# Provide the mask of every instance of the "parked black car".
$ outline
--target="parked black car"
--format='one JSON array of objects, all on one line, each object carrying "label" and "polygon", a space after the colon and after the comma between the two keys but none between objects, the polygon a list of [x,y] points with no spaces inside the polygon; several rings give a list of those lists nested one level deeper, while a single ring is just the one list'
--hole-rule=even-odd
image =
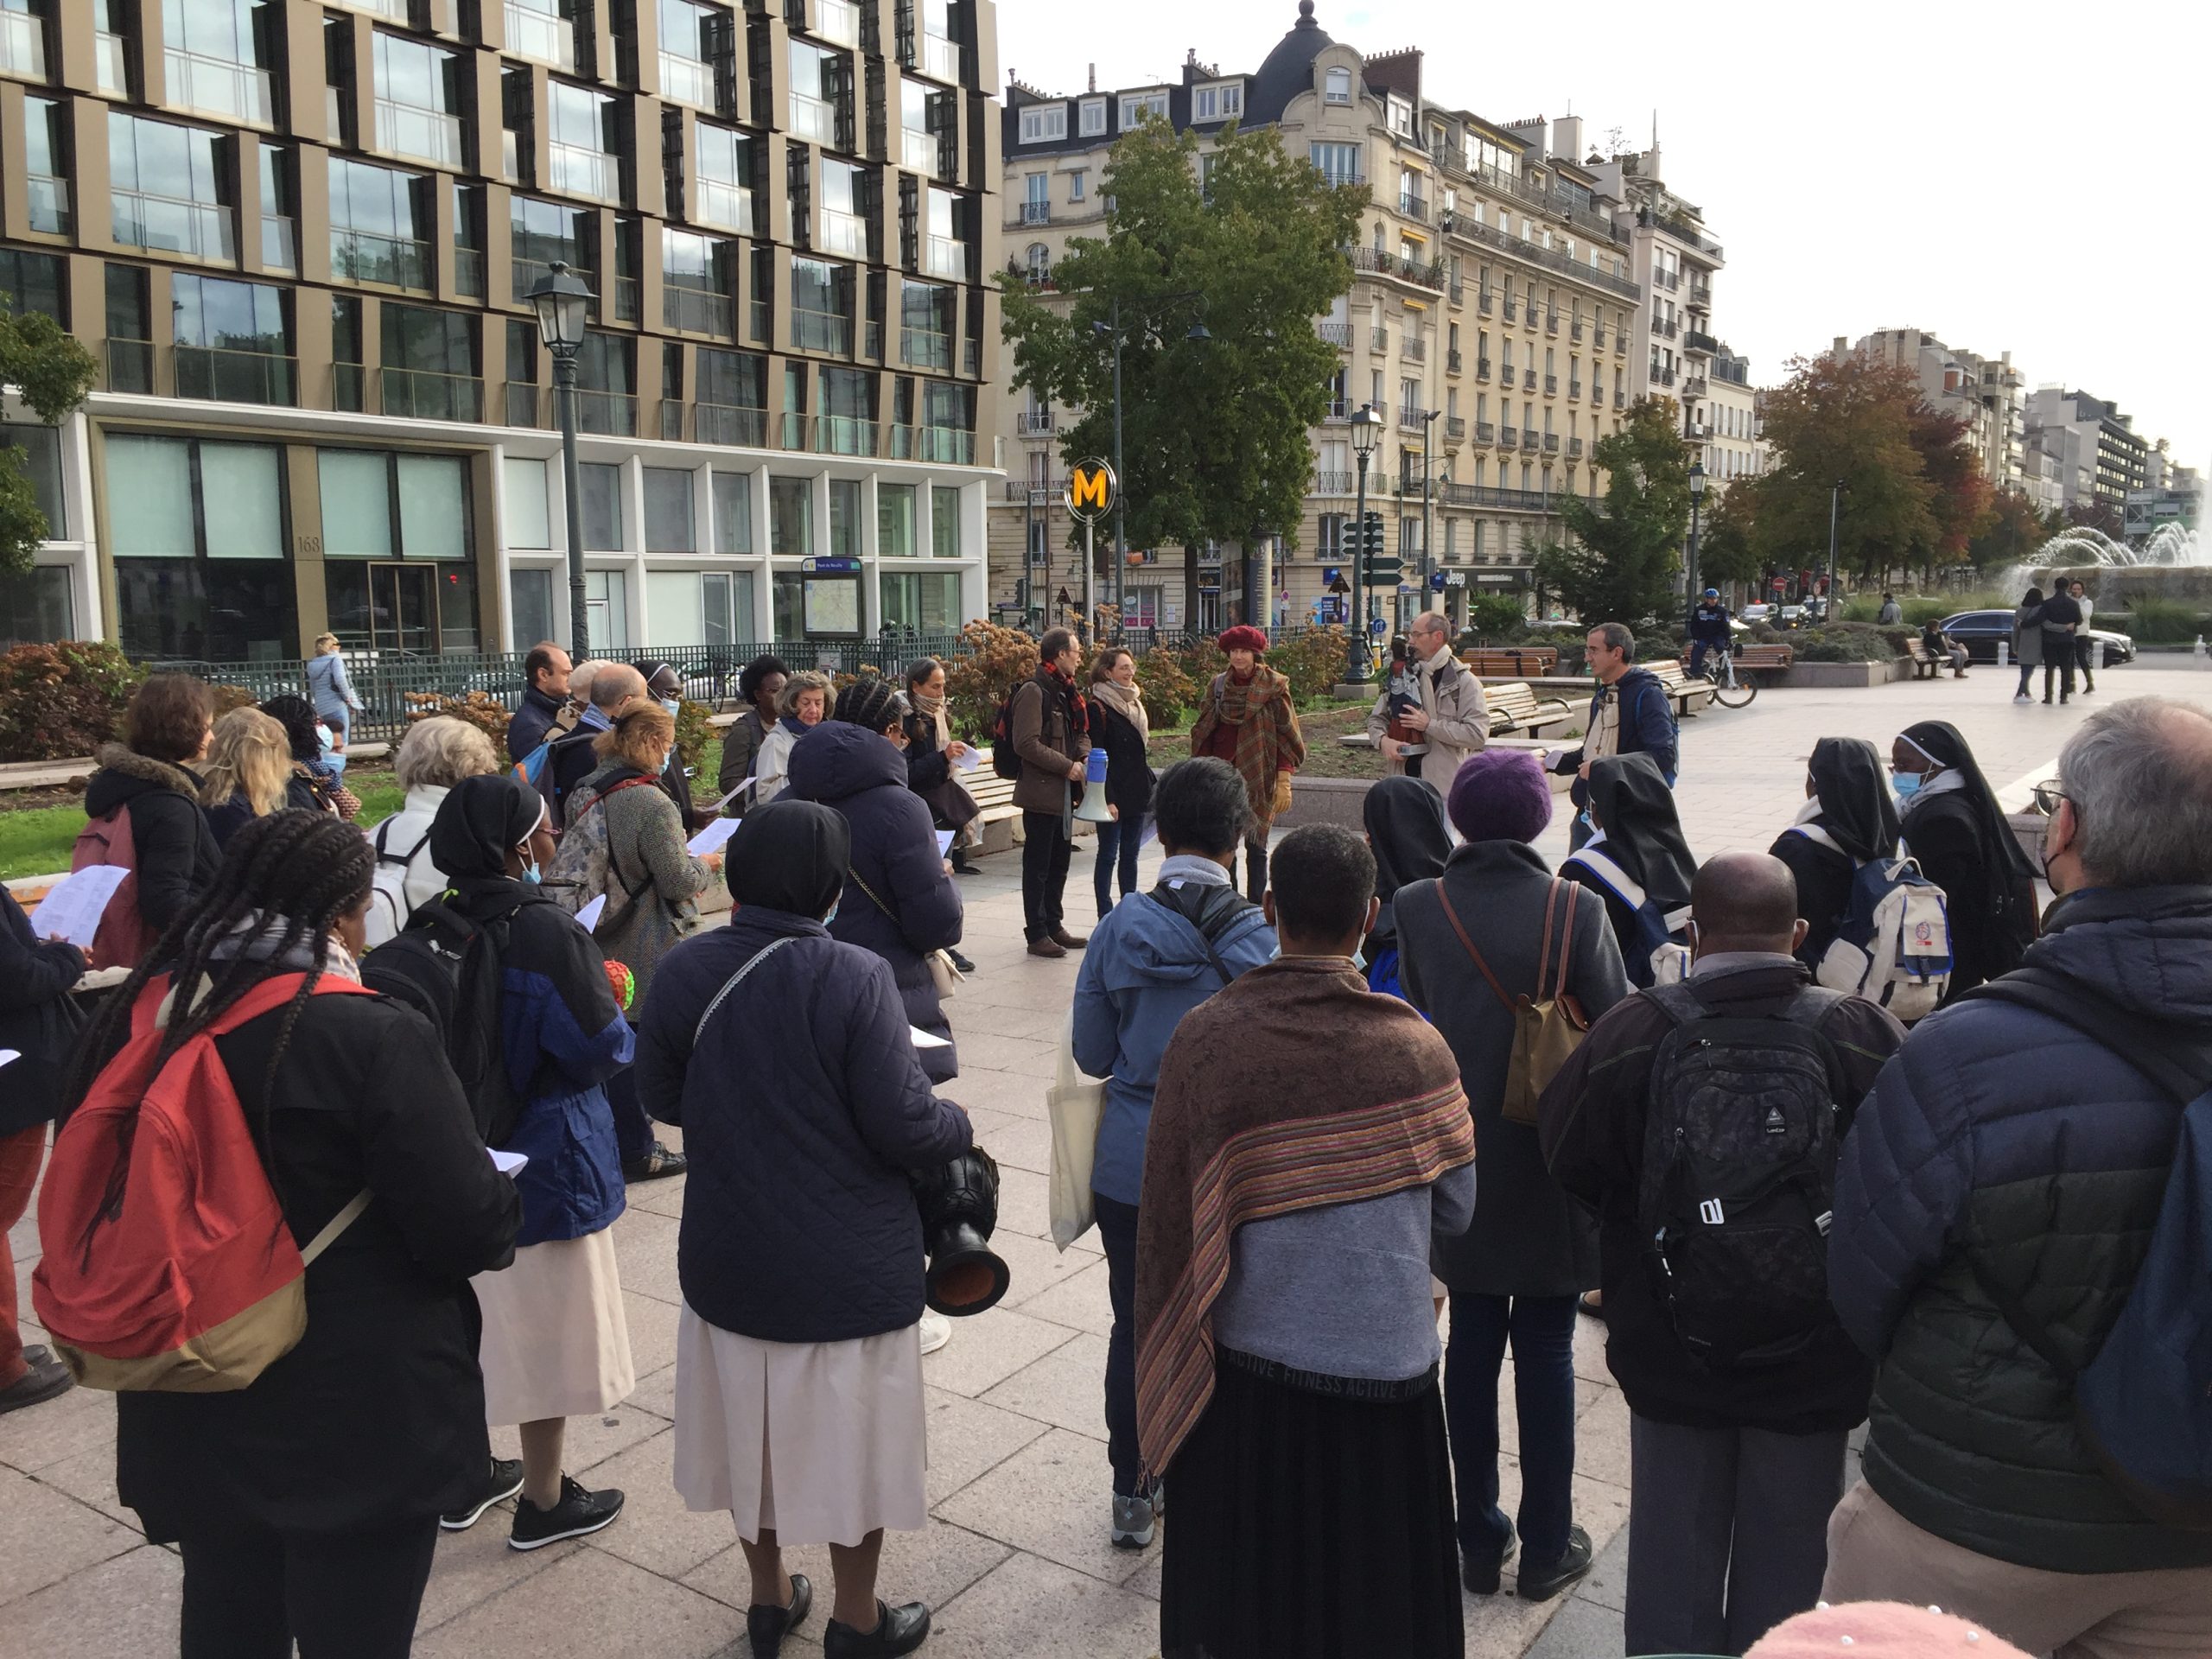
[{"label": "parked black car", "polygon": [[[1999,640],[2009,644],[2012,636],[2013,613],[2005,609],[1961,612],[1943,620],[1941,626],[1968,651],[1971,663],[1995,664]],[[2130,636],[2094,626],[2089,631],[2091,639],[2103,643],[2105,664],[2111,665],[2133,662],[2136,650]]]}]

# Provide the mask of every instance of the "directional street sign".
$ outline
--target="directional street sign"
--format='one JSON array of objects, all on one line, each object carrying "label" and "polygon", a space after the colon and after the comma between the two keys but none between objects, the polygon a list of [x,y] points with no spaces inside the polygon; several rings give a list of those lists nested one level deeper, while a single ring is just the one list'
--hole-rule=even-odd
[{"label": "directional street sign", "polygon": [[1105,460],[1093,458],[1074,463],[1064,489],[1064,501],[1070,513],[1088,524],[1111,512],[1119,485],[1112,467]]}]

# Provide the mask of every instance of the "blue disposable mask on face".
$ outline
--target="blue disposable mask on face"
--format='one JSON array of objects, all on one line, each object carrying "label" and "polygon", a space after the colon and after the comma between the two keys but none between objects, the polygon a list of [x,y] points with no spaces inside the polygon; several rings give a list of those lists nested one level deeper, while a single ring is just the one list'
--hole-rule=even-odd
[{"label": "blue disposable mask on face", "polygon": [[537,866],[533,864],[525,867],[520,879],[527,884],[537,885],[541,882],[541,873]]},{"label": "blue disposable mask on face", "polygon": [[680,714],[681,705],[681,698],[665,697],[658,700],[660,705],[673,716]]},{"label": "blue disposable mask on face", "polygon": [[1912,772],[1901,772],[1895,774],[1893,780],[1893,789],[1900,798],[1908,801],[1918,792],[1923,782],[1923,774]]},{"label": "blue disposable mask on face", "polygon": [[334,739],[328,727],[318,725],[317,729],[318,742],[321,752],[327,754],[334,749]]},{"label": "blue disposable mask on face", "polygon": [[823,925],[829,926],[835,919],[838,912],[839,907],[839,903],[833,903],[830,910],[822,919]]}]

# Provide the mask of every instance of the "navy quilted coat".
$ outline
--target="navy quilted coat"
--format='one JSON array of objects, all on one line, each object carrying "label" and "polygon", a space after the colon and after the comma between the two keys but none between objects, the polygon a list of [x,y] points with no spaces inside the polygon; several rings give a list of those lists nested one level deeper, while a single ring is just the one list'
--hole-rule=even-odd
[{"label": "navy quilted coat", "polygon": [[[1978,999],[1953,1005],[1921,1022],[1883,1073],[1843,1144],[1831,1238],[1830,1291],[1847,1330],[1878,1362],[1863,1468],[1876,1492],[1915,1525],[1987,1557],[2056,1572],[2099,1573],[2212,1564],[2212,1535],[2164,1529],[2136,1512],[2100,1472],[2074,1427],[2072,1389],[2005,1322],[1975,1269],[2018,1291],[2078,1365],[2093,1357],[2120,1312],[2145,1252],[2179,1133],[2181,1106],[2116,1052],[2046,1014]],[[2063,899],[2026,962],[2072,977],[2144,1019],[2212,1028],[2212,887],[2086,891]]]}]

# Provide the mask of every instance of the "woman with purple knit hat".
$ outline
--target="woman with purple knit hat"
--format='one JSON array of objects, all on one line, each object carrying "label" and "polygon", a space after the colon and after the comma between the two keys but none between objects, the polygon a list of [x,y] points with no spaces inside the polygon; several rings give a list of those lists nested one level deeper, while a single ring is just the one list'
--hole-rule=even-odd
[{"label": "woman with purple knit hat", "polygon": [[[1451,1331],[1443,1381],[1454,1471],[1463,1584],[1473,1594],[1496,1593],[1503,1567],[1518,1555],[1516,1586],[1522,1599],[1546,1599],[1588,1572],[1592,1543],[1570,1508],[1575,1408],[1572,1356],[1576,1296],[1599,1284],[1596,1224],[1546,1171],[1535,1125],[1506,1119],[1502,1109],[1516,1020],[1504,999],[1565,991],[1592,1021],[1629,992],[1618,950],[1600,898],[1555,877],[1532,844],[1548,825],[1554,807],[1548,777],[1529,752],[1485,748],[1463,761],[1448,784],[1448,817],[1465,842],[1452,850],[1439,879],[1400,887],[1394,899],[1402,993],[1445,1036],[1459,1061],[1482,1162],[1473,1222],[1465,1236],[1436,1237],[1432,1268],[1450,1291]],[[1498,1375],[1510,1344],[1514,1360],[1522,1488],[1516,1518],[1499,1509]]]}]

